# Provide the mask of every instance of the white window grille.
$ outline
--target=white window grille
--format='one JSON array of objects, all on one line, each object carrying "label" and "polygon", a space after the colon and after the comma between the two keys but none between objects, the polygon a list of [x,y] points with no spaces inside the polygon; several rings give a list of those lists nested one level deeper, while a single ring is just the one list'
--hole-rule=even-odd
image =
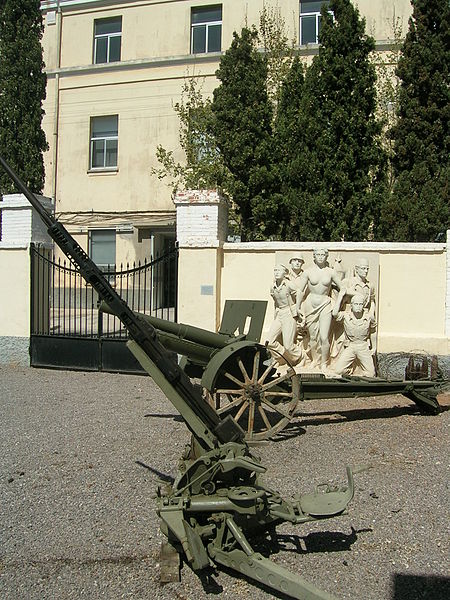
[{"label": "white window grille", "polygon": [[219,52],[221,48],[222,20],[222,5],[213,5],[215,6],[197,7],[191,9],[191,53],[195,54],[200,53]]},{"label": "white window grille", "polygon": [[313,44],[317,44],[319,41],[319,36],[321,25],[321,9],[323,5],[329,5],[329,0],[301,0],[300,5],[300,45]]},{"label": "white window grille", "polygon": [[93,63],[97,64],[114,62],[122,60],[121,59],[122,17],[114,17],[110,18],[100,19],[94,21],[94,40]]},{"label": "white window grille", "polygon": [[118,115],[113,115],[109,116],[91,117],[91,124],[90,151],[90,170],[101,169],[116,168],[118,163]]}]

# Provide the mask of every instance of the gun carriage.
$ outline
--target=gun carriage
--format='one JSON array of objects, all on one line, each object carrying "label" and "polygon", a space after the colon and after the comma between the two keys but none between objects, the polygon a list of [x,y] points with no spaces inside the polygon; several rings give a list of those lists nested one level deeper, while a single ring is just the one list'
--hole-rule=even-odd
[{"label": "gun carriage", "polygon": [[[285,522],[297,524],[334,517],[345,511],[354,494],[353,473],[347,466],[347,485],[341,488],[320,484],[313,493],[296,495],[289,501],[265,486],[262,477],[266,470],[244,439],[261,439],[281,430],[292,418],[299,401],[313,397],[361,395],[361,387],[357,385],[356,392],[350,393],[346,381],[307,382],[291,369],[279,377],[266,347],[258,343],[264,316],[262,304],[255,302],[240,307],[236,336],[232,320],[217,334],[155,319],[134,313],[115,291],[99,269],[59,222],[50,216],[0,155],[0,163],[45,223],[49,234],[97,293],[109,311],[119,319],[130,333],[129,349],[178,411],[192,435],[192,442],[180,461],[179,472],[169,489],[157,491],[157,510],[169,547],[183,554],[194,571],[200,571],[214,564],[228,567],[291,597],[306,600],[332,600],[332,596],[254,551],[250,539]],[[436,412],[439,406],[428,382],[386,382],[384,387],[379,382],[367,381],[363,385],[370,385],[370,394],[401,392],[412,398],[423,410]],[[199,377],[209,396],[209,403],[189,377]],[[182,368],[173,360],[170,351],[183,354]],[[243,325],[249,317],[256,322],[244,334]],[[263,425],[259,432],[255,427],[258,414]],[[242,417],[246,428],[239,425]]]},{"label": "gun carriage", "polygon": [[[154,326],[161,343],[168,349],[182,356],[180,366],[190,377],[199,379],[209,402],[221,415],[232,415],[244,431],[248,442],[268,439],[284,429],[293,420],[301,416],[301,403],[308,400],[330,398],[367,397],[379,395],[401,394],[416,404],[422,414],[438,414],[441,410],[436,396],[449,384],[442,380],[425,379],[419,380],[406,380],[359,377],[355,376],[326,378],[320,374],[300,375],[290,366],[282,375],[278,374],[269,350],[258,342],[262,332],[267,303],[263,301],[228,300],[225,304],[221,325],[218,333],[183,324],[174,323],[140,313],[134,314]],[[102,302],[99,308],[104,312],[112,312],[106,303]]]},{"label": "gun carriage", "polygon": [[192,443],[180,462],[178,475],[169,489],[157,492],[157,511],[161,521],[161,530],[167,537],[169,546],[183,554],[194,571],[200,571],[212,565],[223,565],[293,598],[308,600],[332,600],[332,596],[278,565],[254,550],[250,538],[267,530],[273,531],[278,524],[285,522],[297,524],[334,517],[344,512],[354,493],[352,470],[347,466],[347,486],[340,489],[321,484],[313,493],[294,496],[292,500],[285,500],[277,492],[265,487],[262,476],[266,470],[258,457],[254,456],[245,440],[245,432],[229,414],[223,417],[203,398],[201,393],[160,342],[155,328],[147,321],[137,316],[120,297],[95,264],[61,224],[46,210],[0,155],[0,164],[25,196],[47,227],[48,233],[75,266],[80,273],[128,330],[131,339],[127,344],[131,351],[180,414],[192,435]]}]

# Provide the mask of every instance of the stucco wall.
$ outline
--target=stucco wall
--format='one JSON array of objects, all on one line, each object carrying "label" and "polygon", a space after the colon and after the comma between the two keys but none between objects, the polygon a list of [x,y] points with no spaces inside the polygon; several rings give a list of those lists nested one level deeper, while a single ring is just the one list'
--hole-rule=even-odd
[{"label": "stucco wall", "polygon": [[219,318],[219,308],[221,304],[221,284],[220,280],[221,264],[221,253],[213,248],[187,248],[180,252],[178,270],[179,277],[178,282],[178,321],[194,325],[198,325],[211,331],[216,331]]},{"label": "stucco wall", "polygon": [[[22,194],[9,194],[3,196],[3,200],[0,204],[0,209],[2,213],[2,227],[0,245],[0,280],[2,284],[0,296],[0,363],[29,365],[30,309],[30,243],[34,243],[47,248],[52,245],[43,222]],[[53,212],[53,202],[48,198],[38,196],[40,201],[48,212]]]},{"label": "stucco wall", "polygon": [[[449,342],[445,329],[446,307],[446,252],[423,252],[415,251],[384,253],[380,254],[379,338],[381,352],[393,352],[399,350],[425,349],[431,353],[446,354],[450,352]],[[403,339],[403,347],[397,348],[399,339]]]},{"label": "stucco wall", "polygon": [[[62,33],[62,41],[61,66],[89,65],[92,61],[93,18],[102,18],[122,16],[122,33],[127,42],[122,51],[122,61],[152,57],[163,57],[190,54],[190,40],[189,36],[191,7],[208,5],[204,0],[137,0],[133,2],[89,2],[80,0],[66,5],[62,4],[63,13],[66,23]],[[240,0],[222,0],[223,16],[222,47],[227,48],[231,42],[233,31],[239,31],[245,25],[257,24],[263,6],[278,6],[285,21],[289,37],[298,40],[299,20],[299,0],[253,0],[247,3]],[[392,19],[399,19],[405,30],[411,10],[410,0],[354,0],[355,4],[366,21],[366,31],[378,39],[390,38]],[[56,24],[52,16],[47,25],[43,42],[46,54],[46,65],[51,68],[55,65],[58,59],[53,38]],[[56,2],[46,4],[46,11],[51,12],[56,9]]]},{"label": "stucco wall", "polygon": [[[447,279],[447,253],[445,244],[343,243],[329,243],[331,265],[338,253],[342,256],[342,263],[346,269],[353,267],[359,255],[371,256],[369,279],[378,285],[378,351],[384,353],[423,350],[432,354],[446,355],[450,353],[450,342],[446,328],[448,308],[446,304],[447,289],[450,283]],[[180,254],[180,292],[179,321],[209,328],[214,314],[221,314],[226,299],[255,299],[269,301],[264,330],[267,331],[273,318],[273,307],[269,292],[274,266],[281,254],[288,256],[302,251],[306,259],[305,268],[311,260],[311,253],[316,244],[270,243],[225,244],[217,251],[218,261],[214,257],[213,250],[208,248],[208,254],[203,255],[201,249],[181,249]],[[203,263],[209,269],[208,276],[212,282],[213,276],[211,270],[215,263],[219,265],[216,295],[218,310],[198,304],[200,283],[203,279]],[[371,266],[379,264],[379,273]],[[219,326],[219,316],[216,320],[215,327]],[[183,288],[185,282],[189,282],[189,287]]]},{"label": "stucco wall", "polygon": [[3,284],[0,296],[0,337],[8,337],[29,338],[30,330],[30,273],[29,269],[30,257],[28,248],[0,249],[0,273]]}]

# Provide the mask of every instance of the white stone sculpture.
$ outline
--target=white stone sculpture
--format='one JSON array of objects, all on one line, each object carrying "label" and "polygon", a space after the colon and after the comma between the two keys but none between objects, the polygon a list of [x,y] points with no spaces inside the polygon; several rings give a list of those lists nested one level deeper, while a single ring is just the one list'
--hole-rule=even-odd
[{"label": "white stone sculpture", "polygon": [[336,257],[334,261],[334,265],[333,267],[338,277],[341,282],[345,277],[345,269],[342,263],[342,257],[340,253],[336,256]]},{"label": "white stone sculpture", "polygon": [[275,307],[275,317],[268,334],[267,339],[269,349],[274,350],[274,357],[277,362],[281,364],[280,357],[285,360],[288,364],[295,365],[302,359],[302,348],[296,343],[297,333],[296,288],[287,277],[288,273],[288,268],[281,264],[277,264],[274,269],[274,281],[270,289],[270,293],[274,301]]},{"label": "white stone sculpture", "polygon": [[301,276],[303,272],[304,259],[301,253],[297,253],[294,257],[290,258],[289,262],[290,268],[288,276],[289,280],[294,284],[296,288],[298,288],[300,281]]},{"label": "white stone sculpture", "polygon": [[373,310],[364,310],[364,306],[366,299],[362,294],[354,293],[351,299],[351,312],[339,311],[343,299],[348,290],[342,288],[339,294],[335,305],[332,312],[333,316],[338,322],[342,322],[344,327],[345,339],[343,346],[333,366],[333,371],[340,375],[353,373],[356,367],[359,367],[360,371],[364,376],[375,377],[375,370],[373,356],[373,350],[370,346],[370,334],[375,331],[376,325],[375,316]]},{"label": "white stone sculpture", "polygon": [[335,270],[330,267],[327,261],[328,257],[328,249],[318,248],[313,251],[314,264],[305,270],[300,279],[297,293],[296,308],[300,321],[304,321],[309,334],[310,342],[310,350],[314,367],[318,366],[323,370],[327,370],[330,356],[330,332],[332,321],[332,307],[331,290],[333,284],[339,291],[341,287],[341,281]]},{"label": "white stone sculpture", "polygon": [[368,281],[369,263],[368,259],[361,257],[359,257],[356,262],[354,269],[354,276],[344,280],[343,285],[346,289],[346,295],[352,297],[356,294],[362,295],[364,299],[364,309],[370,309],[375,302],[375,290],[373,285]]},{"label": "white stone sculpture", "polygon": [[[346,289],[346,295],[350,300],[356,294],[362,295],[364,299],[364,308],[370,311],[374,316],[376,315],[375,298],[375,287],[368,281],[369,263],[368,258],[358,257],[354,268],[353,275],[347,279],[344,280],[342,284]],[[370,337],[370,341],[373,352],[376,352],[376,334],[373,332]]]}]

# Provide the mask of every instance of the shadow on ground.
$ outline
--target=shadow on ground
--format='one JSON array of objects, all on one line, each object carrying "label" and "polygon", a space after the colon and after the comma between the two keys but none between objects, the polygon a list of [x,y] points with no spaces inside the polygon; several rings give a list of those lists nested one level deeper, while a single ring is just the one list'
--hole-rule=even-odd
[{"label": "shadow on ground", "polygon": [[393,576],[393,591],[392,600],[410,600],[414,599],[427,600],[448,600],[450,597],[450,577],[426,576],[410,574],[396,573]]}]

